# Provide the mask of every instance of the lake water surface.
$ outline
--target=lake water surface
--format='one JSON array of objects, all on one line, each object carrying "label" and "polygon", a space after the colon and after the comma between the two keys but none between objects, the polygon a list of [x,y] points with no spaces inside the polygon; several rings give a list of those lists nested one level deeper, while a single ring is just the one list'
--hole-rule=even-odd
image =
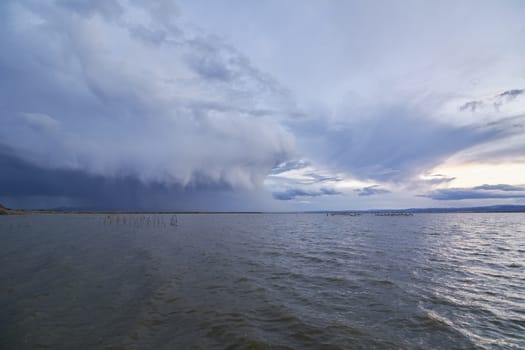
[{"label": "lake water surface", "polygon": [[88,214],[7,216],[0,219],[0,349],[525,349],[525,214],[512,214],[421,214],[408,217],[363,215],[359,216],[328,216],[321,214],[197,214],[177,215],[177,226],[170,225],[171,215],[125,215],[113,216]]}]

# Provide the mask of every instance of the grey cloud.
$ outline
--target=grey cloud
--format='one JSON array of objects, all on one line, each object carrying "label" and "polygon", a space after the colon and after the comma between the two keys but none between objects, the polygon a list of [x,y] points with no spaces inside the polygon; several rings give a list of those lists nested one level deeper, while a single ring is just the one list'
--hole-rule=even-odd
[{"label": "grey cloud", "polygon": [[509,185],[505,184],[492,185],[484,184],[484,185],[473,187],[474,190],[491,190],[510,191],[525,191],[525,187]]},{"label": "grey cloud", "polygon": [[326,188],[322,188],[319,190],[312,190],[294,189],[290,189],[285,191],[272,193],[274,199],[281,200],[292,200],[298,197],[317,197],[327,195],[338,195],[342,193],[333,189]]},{"label": "grey cloud", "polygon": [[131,35],[135,36],[138,39],[146,43],[150,44],[154,46],[159,46],[166,42],[167,34],[164,30],[156,29],[151,29],[141,25],[132,25],[128,27]]},{"label": "grey cloud", "polygon": [[436,200],[453,200],[476,199],[502,199],[521,198],[525,198],[525,187],[515,186],[503,184],[497,185],[484,185],[471,188],[459,188],[439,189],[419,196],[426,197]]},{"label": "grey cloud", "polygon": [[284,162],[280,164],[272,169],[271,174],[275,175],[290,171],[291,170],[303,169],[309,166],[310,164],[309,162],[302,160],[289,160],[291,161]]},{"label": "grey cloud", "polygon": [[406,182],[434,167],[452,155],[473,146],[503,138],[516,131],[506,125],[493,126],[483,125],[456,126],[421,117],[418,112],[397,108],[391,108],[380,111],[373,115],[340,125],[336,128],[321,119],[296,122],[293,126],[298,132],[298,142],[302,148],[311,152],[313,161],[323,161],[333,168],[348,172],[360,179],[382,182]]},{"label": "grey cloud", "polygon": [[312,180],[308,183],[311,184],[329,182],[339,182],[343,180],[342,178],[334,176],[321,175],[316,173],[311,172],[309,173],[305,173],[304,176],[306,176],[310,178]]},{"label": "grey cloud", "polygon": [[466,162],[496,162],[500,163],[513,162],[522,162],[525,154],[525,127],[525,114],[504,118],[488,123],[482,128],[496,131],[499,135],[499,137],[487,139],[485,143],[479,143],[473,148],[461,155],[461,161]]},{"label": "grey cloud", "polygon": [[214,57],[213,55],[205,54],[198,55],[192,55],[188,57],[187,61],[190,67],[196,72],[206,79],[228,82],[232,80],[235,76],[235,72],[232,68],[228,66],[227,62],[218,57]]},{"label": "grey cloud", "polygon": [[478,109],[482,108],[484,104],[483,105],[483,101],[469,101],[459,107],[459,110],[462,111],[468,110],[472,112],[474,112]]},{"label": "grey cloud", "polygon": [[518,97],[518,96],[522,95],[525,90],[521,89],[511,89],[513,90],[508,90],[501,93],[497,95],[496,96],[494,100],[493,105],[496,110],[499,110],[501,106],[512,101]]},{"label": "grey cloud", "polygon": [[518,115],[506,117],[487,123],[487,126],[492,127],[496,127],[505,129],[514,128],[519,128],[523,127],[523,122],[525,122],[525,114],[520,114],[522,115]]},{"label": "grey cloud", "polygon": [[435,176],[429,179],[423,180],[422,181],[429,185],[436,185],[450,182],[456,179],[456,177],[448,177],[441,175],[433,175]]},{"label": "grey cloud", "polygon": [[525,89],[513,89],[511,90],[507,90],[497,96],[499,97],[503,97],[509,99],[507,100],[512,100],[521,95],[525,93]]},{"label": "grey cloud", "polygon": [[56,0],[56,4],[65,8],[73,11],[80,15],[85,16],[91,16],[95,14],[99,14],[103,16],[108,19],[120,16],[123,12],[123,8],[117,0]]},{"label": "grey cloud", "polygon": [[426,191],[435,186],[442,185],[449,183],[457,179],[454,177],[450,177],[440,174],[425,174],[425,178],[418,176],[403,183],[403,187],[405,191],[416,192]]},{"label": "grey cloud", "polygon": [[342,181],[342,179],[331,174],[325,170],[320,170],[313,167],[309,160],[294,160],[280,164],[268,175],[266,183],[272,188],[276,189],[272,194],[274,199],[285,201],[295,199],[298,197],[317,197],[325,195],[334,195],[342,193],[332,188],[336,183]]},{"label": "grey cloud", "polygon": [[[282,97],[289,98],[289,91],[283,87],[272,77],[259,70],[251,64],[250,60],[232,47],[214,36],[194,36],[181,39],[175,42],[174,46],[180,50],[182,46],[187,48],[183,55],[183,59],[189,68],[191,69],[210,84],[217,84],[221,87],[230,85],[233,90],[238,94],[242,95],[245,93],[244,89],[248,89],[250,92],[255,93],[257,97],[252,105],[245,105],[258,110],[264,109],[259,106],[260,100],[265,99],[270,99],[273,103],[282,104],[284,100]],[[275,105],[271,105],[263,107],[275,107]],[[290,114],[298,111],[290,110]],[[287,105],[290,101],[285,102]]]},{"label": "grey cloud", "polygon": [[274,168],[268,176],[268,178],[282,186],[289,187],[300,187],[316,185],[326,183],[333,183],[343,181],[341,177],[331,175],[327,175],[323,173],[318,173],[314,171],[302,172],[298,178],[287,176],[286,172],[293,170],[300,170],[309,166],[301,163],[297,164],[282,163],[281,167]]},{"label": "grey cloud", "polygon": [[380,187],[379,185],[372,185],[359,189],[355,190],[358,194],[358,196],[369,196],[374,195],[385,194],[390,193],[390,191]]},{"label": "grey cloud", "polygon": [[512,101],[521,95],[525,93],[525,89],[510,89],[496,95],[492,97],[481,100],[477,100],[469,101],[460,106],[459,109],[461,111],[467,111],[474,112],[482,110],[487,106],[493,106],[495,110],[499,110],[504,104]]},{"label": "grey cloud", "polygon": [[46,114],[34,113],[21,113],[20,118],[30,127],[37,131],[44,132],[52,130],[58,130],[60,127],[60,122]]}]

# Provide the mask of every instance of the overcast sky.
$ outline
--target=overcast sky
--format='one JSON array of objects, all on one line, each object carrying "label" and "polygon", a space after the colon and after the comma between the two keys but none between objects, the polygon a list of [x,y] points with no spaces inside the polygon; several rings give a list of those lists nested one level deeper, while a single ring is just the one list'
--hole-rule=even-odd
[{"label": "overcast sky", "polygon": [[525,7],[524,1],[303,1],[184,0],[176,1],[98,0],[2,0],[0,4],[0,203],[13,207],[46,208],[221,210],[314,210],[464,206],[502,204],[525,204]]}]

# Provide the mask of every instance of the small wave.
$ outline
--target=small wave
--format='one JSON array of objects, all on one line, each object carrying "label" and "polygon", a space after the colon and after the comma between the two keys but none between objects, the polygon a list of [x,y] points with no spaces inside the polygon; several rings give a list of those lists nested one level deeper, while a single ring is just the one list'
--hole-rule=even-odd
[{"label": "small wave", "polygon": [[204,288],[208,290],[213,290],[226,289],[226,286],[225,285],[221,285],[213,284],[214,285],[209,285]]},{"label": "small wave", "polygon": [[369,280],[369,283],[373,285],[391,286],[395,286],[396,284],[393,282],[389,280]]},{"label": "small wave", "polygon": [[237,283],[241,283],[253,281],[249,278],[245,277],[242,277],[238,279],[234,282]]},{"label": "small wave", "polygon": [[292,350],[293,348],[287,346],[281,345],[273,345],[266,342],[251,338],[245,337],[240,337],[229,344],[224,348],[225,350],[242,349],[246,349],[261,350],[270,348],[280,350]]}]

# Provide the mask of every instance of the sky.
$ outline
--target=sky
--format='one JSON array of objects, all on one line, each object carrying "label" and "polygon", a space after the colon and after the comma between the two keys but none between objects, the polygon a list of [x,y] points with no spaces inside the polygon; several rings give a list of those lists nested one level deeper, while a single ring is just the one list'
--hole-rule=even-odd
[{"label": "sky", "polygon": [[214,1],[191,0],[167,1],[108,0],[2,0],[0,4],[0,203],[14,208],[70,208],[139,210],[294,211],[456,207],[525,203],[525,1],[411,1],[275,0],[253,1],[232,0]]}]

